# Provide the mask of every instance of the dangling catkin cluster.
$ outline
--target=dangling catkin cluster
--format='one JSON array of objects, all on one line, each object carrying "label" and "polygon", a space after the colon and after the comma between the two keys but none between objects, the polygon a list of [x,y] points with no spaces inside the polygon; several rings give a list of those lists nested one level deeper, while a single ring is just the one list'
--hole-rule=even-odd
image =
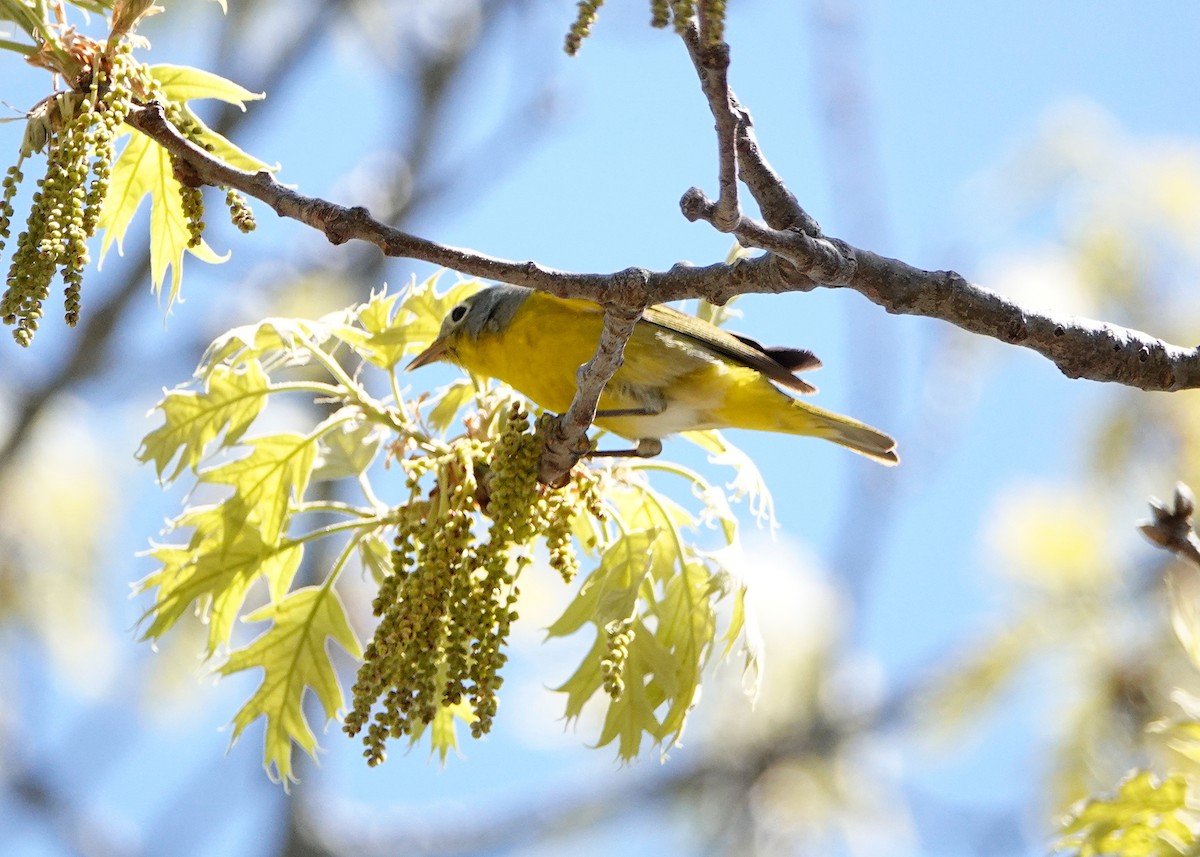
[{"label": "dangling catkin cluster", "polygon": [[634,637],[633,620],[628,618],[607,623],[605,630],[607,637],[607,653],[600,663],[603,687],[612,699],[619,699],[623,694],[625,687],[623,672],[628,659],[629,647]]},{"label": "dangling catkin cluster", "polygon": [[[535,480],[544,441],[519,403],[500,414],[490,440],[467,436],[453,441],[445,453],[406,460],[411,502],[399,509],[392,573],[384,578],[373,606],[380,620],[356,678],[353,706],[345,721],[345,731],[354,736],[366,727],[364,754],[372,766],[384,760],[387,739],[416,736],[443,708],[467,702],[473,715],[471,734],[477,738],[490,731],[502,678],[499,673],[507,658],[504,649],[512,621],[517,620],[518,575],[531,561],[531,546],[538,534],[546,534],[553,566],[567,578],[579,567],[570,537],[572,516],[600,512],[596,478],[581,467],[568,487],[554,492]],[[423,495],[420,481],[429,474],[436,478],[434,489]]]},{"label": "dangling catkin cluster", "polygon": [[[12,328],[17,343],[29,345],[38,327],[56,273],[64,282],[65,322],[73,327],[79,320],[82,274],[90,260],[87,243],[95,234],[112,175],[116,139],[132,107],[153,99],[164,104],[166,115],[181,132],[210,152],[213,147],[202,140],[203,127],[184,106],[167,98],[147,66],[135,60],[129,42],[118,42],[109,48],[78,35],[72,45],[86,61],[73,90],[59,92],[42,101],[29,115],[25,138],[16,164],[6,170],[0,195],[0,252],[11,234],[13,207],[25,159],[45,150],[46,174],[37,182],[25,228],[17,237],[0,302],[0,319]],[[204,227],[201,189],[180,184],[182,203],[189,231],[189,247],[199,246]],[[243,197],[231,190],[225,198],[233,224],[245,233],[256,225]]]},{"label": "dangling catkin cluster", "polygon": [[573,56],[577,53],[583,41],[590,33],[592,25],[598,16],[598,11],[604,0],[579,0],[577,7],[577,15],[565,39],[564,49],[567,54]]},{"label": "dangling catkin cluster", "polygon": [[230,219],[234,226],[244,233],[252,232],[256,227],[256,222],[252,212],[244,196],[239,192],[231,188],[226,188],[226,194],[225,203],[230,215]]},{"label": "dangling catkin cluster", "polygon": [[[694,21],[699,21],[706,47],[713,47],[723,42],[726,13],[726,0],[650,0],[651,27],[664,28],[673,23],[676,32],[682,35]],[[589,36],[604,0],[578,0],[576,17],[567,34],[564,47],[567,55],[576,55],[584,39]]]},{"label": "dangling catkin cluster", "polygon": [[78,321],[83,270],[90,261],[86,243],[94,234],[111,174],[115,138],[130,109],[128,82],[133,64],[126,49],[112,55],[96,54],[90,69],[90,81],[83,90],[58,93],[43,102],[33,111],[19,160],[6,174],[0,206],[0,251],[9,235],[16,187],[23,177],[21,166],[26,157],[45,147],[47,162],[45,176],[38,181],[25,231],[18,236],[0,305],[0,318],[14,329],[14,339],[27,346],[37,328],[54,275],[60,273],[64,284],[65,321],[72,326]]}]

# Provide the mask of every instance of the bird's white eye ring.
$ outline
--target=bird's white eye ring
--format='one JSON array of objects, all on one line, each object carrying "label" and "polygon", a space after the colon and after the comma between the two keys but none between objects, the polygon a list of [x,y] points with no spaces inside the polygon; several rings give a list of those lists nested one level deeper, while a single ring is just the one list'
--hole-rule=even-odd
[{"label": "bird's white eye ring", "polygon": [[460,322],[467,313],[467,308],[465,304],[459,304],[452,309],[450,313],[450,320],[455,323]]}]

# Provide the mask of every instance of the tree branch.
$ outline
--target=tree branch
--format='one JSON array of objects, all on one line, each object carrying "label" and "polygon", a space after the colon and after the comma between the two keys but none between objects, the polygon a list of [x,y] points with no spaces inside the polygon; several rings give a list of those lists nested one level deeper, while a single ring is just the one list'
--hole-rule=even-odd
[{"label": "tree branch", "polygon": [[718,179],[719,195],[714,212],[714,222],[722,232],[733,232],[742,218],[738,195],[738,158],[739,116],[727,79],[730,57],[729,45],[723,43],[701,50],[699,44],[699,38],[694,27],[689,27],[692,38],[688,40],[689,51],[714,117],[718,149]]},{"label": "tree branch", "polygon": [[579,368],[577,375],[577,391],[568,410],[557,418],[553,430],[548,436],[539,471],[539,480],[553,487],[562,487],[572,466],[589,450],[586,434],[595,417],[599,399],[605,386],[622,364],[624,348],[642,312],[609,306],[605,311],[604,324],[596,352],[591,360]]},{"label": "tree branch", "polygon": [[[724,131],[736,148],[738,176],[754,197],[767,224],[774,229],[796,228],[809,235],[820,236],[821,229],[817,221],[802,208],[796,198],[762,155],[756,139],[750,114],[740,103],[727,83],[727,70],[730,58],[728,45],[724,46],[723,65],[713,69],[704,50],[696,26],[689,26],[682,35],[705,96],[717,122],[718,137]],[[728,114],[734,117],[736,126],[729,130],[723,120]],[[720,177],[723,193],[724,171]]]},{"label": "tree branch", "polygon": [[[682,262],[659,273],[634,267],[603,275],[559,271],[531,261],[511,261],[417,237],[374,220],[366,209],[345,207],[317,198],[307,197],[277,182],[268,172],[250,173],[225,165],[186,139],[166,119],[160,105],[150,104],[131,112],[128,122],[182,160],[206,183],[233,187],[271,206],[276,212],[321,230],[334,245],[356,238],[376,245],[385,255],[412,258],[451,268],[466,274],[534,288],[564,297],[589,299],[610,308],[637,311],[651,304],[698,297],[720,305],[738,294],[808,291],[818,286],[851,288],[892,313],[927,316],[948,322],[968,331],[1029,348],[1050,359],[1068,377],[1120,383],[1147,391],[1171,391],[1200,387],[1200,349],[1172,345],[1145,333],[1103,322],[1031,311],[950,271],[926,271],[831,238],[814,237],[797,228],[778,230],[744,216],[735,234],[744,245],[771,251],[754,259],[697,267]],[[681,201],[687,216],[712,222],[716,209],[700,190],[692,190]]]},{"label": "tree branch", "polygon": [[719,231],[732,233],[742,246],[763,249],[795,266],[779,273],[795,289],[847,286],[893,313],[922,315],[947,321],[966,330],[1030,348],[1051,360],[1067,377],[1118,382],[1145,390],[1171,391],[1200,386],[1200,347],[1185,348],[1172,345],[1139,331],[1077,317],[1062,318],[1025,310],[1000,295],[970,283],[955,272],[927,272],[823,236],[816,221],[807,215],[757,148],[748,113],[741,108],[727,81],[728,50],[723,55],[723,63],[713,62],[713,48],[705,49],[694,24],[682,34],[716,123],[719,143],[729,132],[727,118],[732,105],[743,118],[736,131],[741,176],[762,208],[767,223],[727,210],[725,189],[715,204],[699,188],[690,188],[681,199],[681,212],[690,220],[704,220]]}]

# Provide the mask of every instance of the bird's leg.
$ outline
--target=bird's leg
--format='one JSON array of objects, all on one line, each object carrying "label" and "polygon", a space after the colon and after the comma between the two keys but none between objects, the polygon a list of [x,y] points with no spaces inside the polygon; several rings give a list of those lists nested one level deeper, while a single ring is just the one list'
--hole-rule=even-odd
[{"label": "bird's leg", "polygon": [[[624,386],[621,391],[626,401],[632,399],[641,403],[640,407],[596,410],[595,419],[630,417],[650,417],[662,414],[668,408],[665,398],[660,390],[642,387]],[[638,440],[635,449],[592,451],[586,454],[590,457],[626,457],[651,458],[660,454],[662,450],[661,440],[654,438],[643,438]]]},{"label": "bird's leg", "polygon": [[620,417],[641,416],[654,416],[662,413],[664,409],[660,408],[638,407],[640,408],[608,409],[601,409],[596,411],[595,418],[600,419]]},{"label": "bird's leg", "polygon": [[587,453],[587,457],[599,458],[604,457],[623,457],[652,458],[660,454],[662,450],[662,441],[655,438],[644,438],[639,440],[635,448],[622,450],[594,450]]}]

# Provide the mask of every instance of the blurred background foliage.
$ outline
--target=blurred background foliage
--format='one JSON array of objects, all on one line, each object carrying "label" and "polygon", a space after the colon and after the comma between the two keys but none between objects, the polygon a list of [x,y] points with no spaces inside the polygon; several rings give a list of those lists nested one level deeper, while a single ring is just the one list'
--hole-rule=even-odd
[{"label": "blurred background foliage", "polygon": [[[761,448],[763,469],[780,506],[781,533],[749,539],[744,560],[766,654],[762,694],[751,711],[734,668],[715,673],[681,747],[669,759],[616,768],[608,755],[579,747],[590,725],[565,733],[551,692],[574,657],[540,641],[559,608],[553,588],[528,591],[499,731],[441,769],[413,755],[367,773],[355,744],[332,732],[321,737],[327,752],[288,798],[263,776],[252,737],[222,756],[222,725],[254,686],[198,676],[199,623],[150,650],[133,642],[139,606],[126,593],[150,567],[135,556],[181,498],[158,490],[131,455],[162,388],[188,377],[205,345],[224,329],[269,315],[316,317],[426,271],[354,246],[330,247],[296,225],[260,215],[260,233],[245,239],[219,224],[211,242],[233,260],[209,273],[193,265],[167,325],[149,297],[143,250],[131,244],[89,279],[80,327],[69,334],[48,323],[30,353],[0,348],[0,836],[5,854],[501,854],[596,853],[1041,854],[1058,818],[1082,797],[1110,793],[1130,769],[1192,770],[1153,722],[1185,715],[1179,690],[1200,697],[1196,669],[1171,626],[1197,585],[1196,573],[1139,539],[1134,525],[1149,494],[1164,495],[1177,479],[1200,485],[1200,421],[1195,397],[1075,385],[1024,353],[929,322],[888,317],[850,295],[822,294],[745,302],[742,326],[756,334],[772,312],[787,322],[770,336],[818,340],[830,403],[898,434],[904,462],[894,477],[781,442]],[[282,3],[179,4],[147,23],[154,61],[191,62],[269,95],[260,106],[205,116],[212,126],[283,170],[282,179],[446,242],[582,270],[723,258],[722,239],[663,225],[654,250],[625,243],[677,217],[673,201],[688,184],[711,182],[709,124],[679,46],[644,28],[644,8],[612,12],[566,72],[558,48],[573,10],[517,0],[332,0]],[[1182,344],[1195,341],[1200,245],[1200,134],[1128,129],[1103,105],[1055,99],[1042,118],[973,153],[959,188],[905,175],[889,197],[888,125],[910,102],[885,110],[898,85],[875,92],[876,68],[899,61],[873,34],[898,19],[881,6],[825,0],[764,13],[809,61],[796,138],[780,137],[755,69],[779,59],[733,11],[734,84],[796,192],[833,235],[931,267],[951,267],[1021,302],[1134,326]],[[661,111],[679,101],[694,124],[634,125],[610,116],[595,149],[576,150],[559,198],[528,196],[522,164],[562,144],[563,130],[604,99],[605,86]],[[45,78],[0,55],[6,100],[26,109],[44,95]],[[671,176],[676,196],[642,198],[642,163]],[[1130,60],[1123,44],[1113,52],[1138,73],[1164,59],[1142,44]],[[671,149],[696,173],[680,180],[663,160]],[[0,151],[16,152],[19,130],[0,127]],[[370,589],[351,614],[364,636]],[[943,37],[988,43],[986,27]],[[920,50],[911,31],[882,40]],[[938,202],[906,196],[911,180]],[[811,162],[797,164],[785,150],[794,143]],[[591,61],[611,77],[581,78]],[[910,224],[888,213],[909,202]],[[542,231],[555,253],[536,256]],[[276,411],[280,427],[305,417]],[[607,172],[610,155],[630,171]]]}]

